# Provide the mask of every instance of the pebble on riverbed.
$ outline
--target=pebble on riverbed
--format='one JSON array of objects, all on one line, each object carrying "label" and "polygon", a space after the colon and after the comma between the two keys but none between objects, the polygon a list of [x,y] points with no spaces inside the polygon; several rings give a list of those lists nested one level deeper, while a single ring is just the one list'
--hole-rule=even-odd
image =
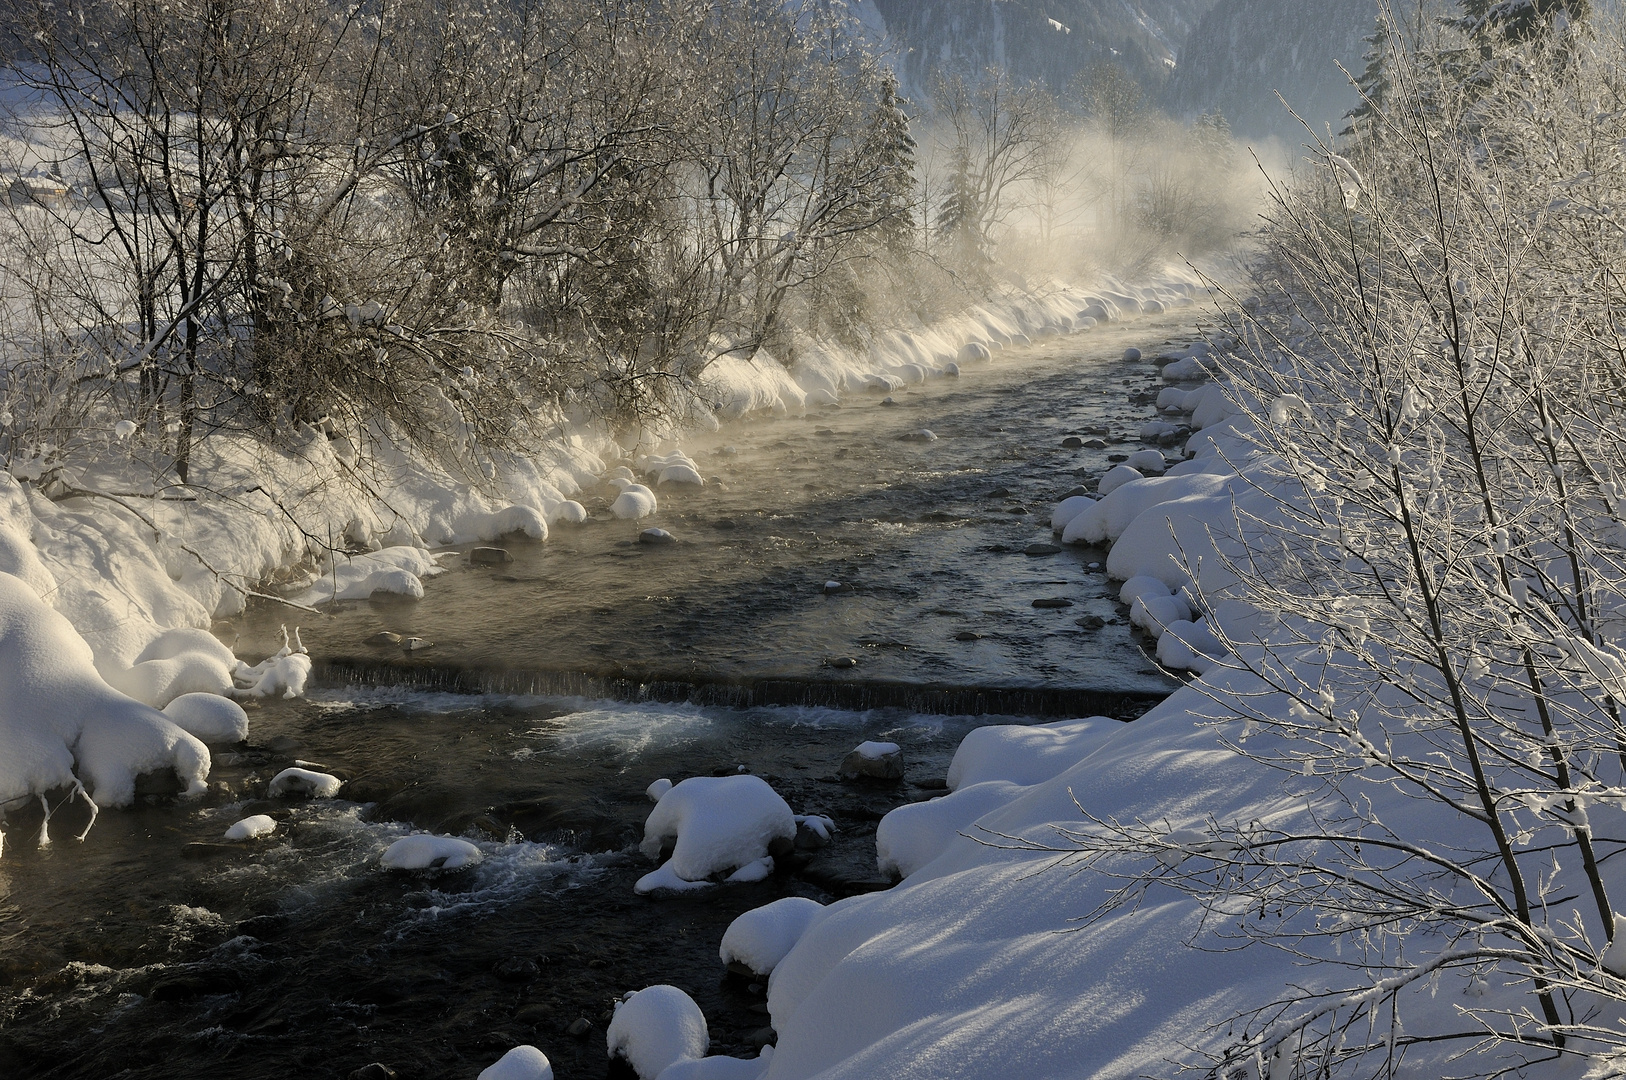
[{"label": "pebble on riverbed", "polygon": [[368,638],[365,643],[371,646],[380,646],[399,645],[403,639],[401,634],[388,631],[382,631]]},{"label": "pebble on riverbed", "polygon": [[399,644],[404,652],[411,653],[425,650],[432,647],[436,643],[421,637],[414,636],[403,639]]},{"label": "pebble on riverbed", "polygon": [[675,537],[668,531],[658,528],[647,528],[640,532],[638,539],[640,544],[653,545],[670,545],[676,542]]},{"label": "pebble on riverbed", "polygon": [[849,656],[839,656],[826,660],[827,666],[838,669],[847,669],[855,667],[858,662],[856,658]]},{"label": "pebble on riverbed", "polygon": [[1068,608],[1074,606],[1074,602],[1065,598],[1054,597],[1034,599],[1031,607],[1042,609],[1055,609]]},{"label": "pebble on riverbed", "polygon": [[471,565],[500,565],[510,563],[514,560],[508,549],[492,546],[473,547],[468,554],[468,559]]},{"label": "pebble on riverbed", "polygon": [[1033,543],[1024,548],[1024,554],[1031,557],[1053,556],[1060,553],[1061,549],[1058,545],[1046,543]]}]

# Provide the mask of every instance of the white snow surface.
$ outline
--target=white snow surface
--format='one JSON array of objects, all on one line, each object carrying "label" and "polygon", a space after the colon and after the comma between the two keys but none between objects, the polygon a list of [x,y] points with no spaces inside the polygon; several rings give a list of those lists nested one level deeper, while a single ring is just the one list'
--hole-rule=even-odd
[{"label": "white snow surface", "polygon": [[476,1080],[553,1080],[554,1075],[549,1059],[537,1048],[528,1044],[514,1047],[497,1061],[480,1072]]},{"label": "white snow surface", "polygon": [[725,965],[735,961],[760,975],[766,976],[794,946],[815,916],[823,910],[823,906],[808,898],[791,896],[743,913],[733,921],[723,935],[719,951],[720,958]]},{"label": "white snow surface", "polygon": [[642,1080],[656,1080],[667,1067],[678,1061],[704,1058],[710,1043],[706,1022],[700,1009],[688,995],[675,987],[663,984],[649,987],[628,996],[615,1006],[614,1015],[605,1034],[610,1057],[623,1057]]},{"label": "white snow surface", "polygon": [[[769,844],[778,837],[794,840],[797,822],[789,806],[763,779],[748,774],[719,777],[695,777],[684,780],[662,794],[648,817],[640,850],[651,859],[658,859],[667,841],[674,841],[672,858],[660,869],[686,882],[697,882],[724,871],[735,871],[758,863],[767,857]],[[649,891],[640,880],[637,891]]]}]

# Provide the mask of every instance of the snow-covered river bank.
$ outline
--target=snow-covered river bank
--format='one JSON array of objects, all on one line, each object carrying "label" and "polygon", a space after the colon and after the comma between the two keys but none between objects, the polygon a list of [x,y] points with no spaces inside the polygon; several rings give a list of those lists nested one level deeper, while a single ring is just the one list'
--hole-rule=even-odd
[{"label": "snow-covered river bank", "polygon": [[[407,1075],[471,1075],[518,1042],[542,1046],[560,1076],[602,1074],[609,998],[657,982],[678,983],[703,1006],[715,1052],[749,1056],[768,1025],[760,983],[724,978],[717,944],[733,916],[784,895],[830,900],[879,887],[874,825],[891,808],[939,795],[956,744],[989,713],[1023,700],[1050,714],[1134,716],[1173,685],[1141,653],[1095,548],[1050,549],[1050,507],[1136,449],[1161,381],[1151,365],[1124,361],[1125,346],[1190,340],[1189,316],[1155,316],[1011,351],[956,378],[859,395],[799,415],[735,423],[684,448],[717,484],[664,491],[657,518],[626,522],[607,513],[615,488],[577,493],[591,519],[542,543],[506,542],[512,561],[478,567],[450,558],[419,601],[353,602],[303,628],[321,675],[359,674],[416,687],[354,692],[326,685],[309,700],[252,706],[250,748],[216,755],[212,791],[201,802],[104,816],[82,846],[42,852],[11,845],[0,873],[8,898],[0,1059],[8,1076],[276,1074],[311,1065],[340,1074],[377,1060]],[[831,817],[836,843],[793,856],[770,880],[659,900],[632,893],[648,862],[627,850],[641,831],[649,782],[741,768],[767,778],[797,813]],[[473,870],[421,880],[380,871],[381,851],[412,828],[473,837],[484,858]],[[834,774],[845,752],[864,739],[900,743],[907,765],[903,785],[843,785]],[[476,683],[545,694],[573,686],[707,700],[703,688],[734,688],[709,704],[614,703],[544,696],[450,696],[432,687]],[[322,766],[348,781],[336,803],[265,803],[266,781],[297,761]],[[241,655],[269,651],[288,612],[254,608],[231,625]],[[279,823],[271,839],[249,847],[218,844],[226,824],[264,810]],[[368,644],[381,631],[435,642],[423,650]],[[669,531],[674,544],[637,543],[651,524]],[[859,713],[819,707],[824,702],[883,704]]]}]

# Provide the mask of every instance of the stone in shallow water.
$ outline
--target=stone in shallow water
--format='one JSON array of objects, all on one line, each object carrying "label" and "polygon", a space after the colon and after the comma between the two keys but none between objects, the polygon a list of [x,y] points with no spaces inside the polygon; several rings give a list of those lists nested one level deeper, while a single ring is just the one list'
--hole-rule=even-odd
[{"label": "stone in shallow water", "polygon": [[1033,608],[1048,609],[1068,608],[1074,606],[1074,602],[1065,598],[1053,597],[1034,599],[1032,603]]},{"label": "stone in shallow water", "polygon": [[513,562],[512,555],[504,548],[492,546],[483,546],[470,549],[468,558],[471,565],[501,565]]},{"label": "stone in shallow water", "polygon": [[424,650],[433,647],[434,642],[421,637],[414,636],[403,639],[401,643],[401,648],[406,652],[410,653]]},{"label": "stone in shallow water", "polygon": [[972,631],[966,630],[957,632],[954,636],[955,640],[964,642],[980,640],[982,635]]},{"label": "stone in shallow water", "polygon": [[388,631],[382,631],[367,639],[366,644],[373,646],[399,645],[402,640],[402,635]]},{"label": "stone in shallow water", "polygon": [[1068,436],[1062,442],[1062,448],[1075,449],[1083,448],[1085,444],[1082,438],[1075,436]]},{"label": "stone in shallow water", "polygon": [[675,537],[666,530],[657,528],[648,528],[641,532],[638,539],[639,543],[649,545],[670,545],[676,542]]},{"label": "stone in shallow water", "polygon": [[904,764],[900,747],[894,743],[870,742],[866,741],[849,753],[843,760],[838,769],[838,775],[844,780],[867,779],[893,781],[902,779],[904,772]]},{"label": "stone in shallow water", "polygon": [[1090,615],[1077,620],[1077,624],[1081,627],[1087,630],[1098,630],[1105,626],[1106,622],[1101,616]]},{"label": "stone in shallow water", "polygon": [[1059,554],[1061,550],[1059,546],[1047,543],[1035,543],[1027,546],[1024,550],[1024,554],[1032,557],[1049,556]]},{"label": "stone in shallow water", "polygon": [[856,658],[849,656],[838,656],[827,661],[829,667],[840,669],[847,669],[855,667],[858,664]]}]

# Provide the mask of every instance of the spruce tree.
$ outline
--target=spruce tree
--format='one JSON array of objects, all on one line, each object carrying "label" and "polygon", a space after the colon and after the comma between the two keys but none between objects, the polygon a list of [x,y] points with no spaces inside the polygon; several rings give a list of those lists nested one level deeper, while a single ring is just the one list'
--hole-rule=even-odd
[{"label": "spruce tree", "polygon": [[1519,43],[1533,41],[1557,32],[1569,25],[1583,21],[1589,12],[1589,0],[1460,0],[1463,16],[1457,23],[1485,46],[1500,42]]}]

